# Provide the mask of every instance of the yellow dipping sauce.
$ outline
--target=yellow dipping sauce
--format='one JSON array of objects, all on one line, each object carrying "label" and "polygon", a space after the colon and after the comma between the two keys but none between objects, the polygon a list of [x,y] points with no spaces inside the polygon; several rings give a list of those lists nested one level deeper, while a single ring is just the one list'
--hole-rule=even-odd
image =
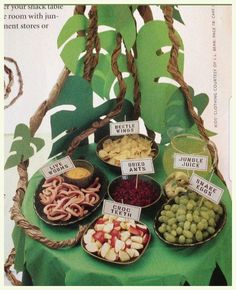
[{"label": "yellow dipping sauce", "polygon": [[81,167],[77,167],[67,172],[66,175],[68,178],[75,179],[79,179],[87,177],[91,174],[89,170],[85,168]]}]

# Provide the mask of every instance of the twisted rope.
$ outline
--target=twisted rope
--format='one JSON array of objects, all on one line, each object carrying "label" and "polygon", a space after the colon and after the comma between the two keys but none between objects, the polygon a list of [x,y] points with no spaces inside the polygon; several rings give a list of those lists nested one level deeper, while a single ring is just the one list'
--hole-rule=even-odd
[{"label": "twisted rope", "polygon": [[8,83],[6,86],[5,81],[4,79],[4,99],[7,99],[8,98],[10,93],[11,93],[11,89],[13,85],[14,81],[14,76],[12,71],[8,66],[4,64],[4,71],[8,76]]},{"label": "twisted rope", "polygon": [[8,257],[4,265],[4,270],[6,275],[8,279],[11,283],[12,285],[17,286],[21,286],[22,284],[22,282],[17,279],[10,269],[14,263],[16,252],[14,247],[11,251],[11,252]]},{"label": "twisted rope", "polygon": [[112,54],[111,61],[112,70],[114,74],[117,78],[119,85],[119,94],[117,97],[117,102],[115,107],[113,111],[109,112],[105,118],[104,119],[100,119],[92,123],[91,127],[87,129],[73,139],[67,151],[67,153],[70,157],[72,155],[82,141],[92,134],[98,129],[101,128],[110,122],[110,120],[116,116],[121,112],[123,104],[126,91],[126,85],[121,73],[119,70],[117,62],[119,56],[121,51],[121,36],[119,33],[117,36],[116,43],[116,47],[113,52]]},{"label": "twisted rope", "polygon": [[172,43],[172,49],[171,47],[170,57],[167,68],[168,72],[172,75],[173,79],[178,82],[185,98],[187,103],[188,110],[194,121],[199,131],[203,138],[208,144],[208,148],[211,154],[212,160],[217,160],[215,167],[215,172],[221,180],[225,183],[224,179],[221,173],[218,168],[218,153],[216,147],[212,145],[212,142],[209,143],[209,138],[205,129],[203,120],[195,111],[193,106],[192,99],[187,83],[185,82],[182,74],[179,69],[178,62],[178,54],[180,46],[179,40],[175,34],[175,30],[173,26],[173,8],[167,4],[162,10],[164,15],[165,21],[167,25],[169,33],[169,37]]},{"label": "twisted rope", "polygon": [[[95,68],[97,64],[99,59],[100,43],[97,30],[98,29],[97,22],[97,10],[96,6],[92,6],[89,12],[89,18],[90,20],[87,35],[87,40],[86,53],[84,57],[84,74],[83,76],[86,80],[91,81],[92,75]],[[94,56],[93,51],[93,50],[95,46],[96,53]]]},{"label": "twisted rope", "polygon": [[[6,109],[15,103],[18,98],[23,94],[23,81],[22,74],[16,61],[12,58],[8,57],[4,57],[4,60],[14,64],[14,66],[15,66],[18,78],[19,88],[17,95],[14,97],[8,105],[4,106],[4,109]],[[11,91],[11,88],[13,84],[13,75],[11,70],[6,66],[4,66],[5,72],[8,74],[9,78],[9,82],[6,88],[6,91],[4,96],[5,98],[6,99]]]}]

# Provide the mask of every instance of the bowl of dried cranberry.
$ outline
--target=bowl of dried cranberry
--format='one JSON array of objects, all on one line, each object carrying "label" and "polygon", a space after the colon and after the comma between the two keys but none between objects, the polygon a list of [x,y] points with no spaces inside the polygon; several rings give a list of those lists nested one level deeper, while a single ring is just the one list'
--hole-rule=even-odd
[{"label": "bowl of dried cranberry", "polygon": [[108,187],[108,194],[112,200],[122,203],[141,207],[142,208],[146,208],[151,206],[155,204],[160,200],[162,193],[162,189],[161,185],[152,178],[146,175],[138,175],[138,181],[136,181],[136,176],[120,176],[111,181]]}]

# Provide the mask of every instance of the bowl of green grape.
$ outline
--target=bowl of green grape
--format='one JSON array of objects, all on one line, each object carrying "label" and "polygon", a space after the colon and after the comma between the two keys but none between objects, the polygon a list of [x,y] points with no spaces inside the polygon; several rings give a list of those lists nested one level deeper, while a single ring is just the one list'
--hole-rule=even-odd
[{"label": "bowl of green grape", "polygon": [[180,247],[191,247],[203,244],[215,238],[222,230],[226,222],[226,208],[222,203],[216,204],[192,191],[187,191],[176,196],[168,200],[168,202],[164,204],[158,212],[154,220],[154,230],[158,237],[164,242],[170,245]]}]

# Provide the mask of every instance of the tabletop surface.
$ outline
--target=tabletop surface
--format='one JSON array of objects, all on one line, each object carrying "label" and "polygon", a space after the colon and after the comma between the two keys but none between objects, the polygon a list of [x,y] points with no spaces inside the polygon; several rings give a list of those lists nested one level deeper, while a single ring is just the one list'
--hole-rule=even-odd
[{"label": "tabletop surface", "polygon": [[[212,182],[224,189],[222,200],[227,210],[227,221],[222,231],[217,237],[201,246],[186,248],[177,248],[169,246],[162,242],[156,235],[153,228],[153,221],[160,204],[150,209],[143,210],[141,216],[141,221],[149,226],[152,236],[151,241],[144,255],[135,263],[128,265],[117,265],[99,260],[89,255],[78,245],[72,248],[53,250],[48,248],[42,244],[26,236],[21,229],[15,228],[13,234],[13,238],[17,254],[15,262],[15,267],[17,271],[22,271],[25,266],[31,277],[34,285],[112,285],[116,286],[123,285],[170,285],[183,285],[186,281],[191,285],[208,285],[217,263],[226,278],[228,286],[232,284],[232,272],[231,265],[232,260],[231,199],[227,189],[217,176],[213,175]],[[39,171],[34,174],[29,183],[22,207],[23,213],[29,222],[39,227],[45,236],[54,240],[63,240],[74,237],[78,229],[78,224],[67,227],[54,227],[46,224],[38,218],[33,208],[34,194],[42,178],[43,177]],[[95,144],[88,145],[79,147],[79,152],[76,157],[81,157],[91,161],[96,166],[102,170],[110,181],[121,173],[117,171],[112,170],[97,157],[95,151]],[[152,177],[162,184],[166,177],[162,165],[162,159],[163,147],[160,145],[160,153],[158,157],[154,162],[155,172]],[[88,223],[101,214],[101,207],[81,224]]]}]

